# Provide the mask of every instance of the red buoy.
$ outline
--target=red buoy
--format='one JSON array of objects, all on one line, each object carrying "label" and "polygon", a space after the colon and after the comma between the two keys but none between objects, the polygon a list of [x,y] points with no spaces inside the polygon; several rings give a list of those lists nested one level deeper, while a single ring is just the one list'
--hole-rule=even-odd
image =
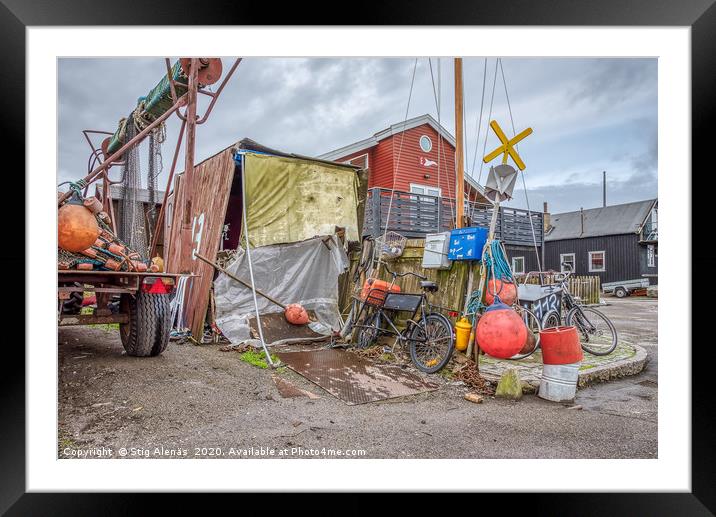
[{"label": "red buoy", "polygon": [[298,304],[290,304],[286,306],[285,313],[286,320],[290,323],[296,325],[304,325],[309,322],[309,318],[308,314],[306,310],[302,305]]},{"label": "red buoy", "polygon": [[545,329],[540,332],[540,345],[542,349],[543,359],[543,363],[547,365],[561,365],[579,363],[583,358],[583,353],[576,327],[572,326],[561,326]]},{"label": "red buoy", "polygon": [[490,305],[494,303],[494,297],[496,294],[503,303],[509,306],[513,305],[517,297],[517,290],[515,284],[509,282],[493,279],[491,279],[487,284],[485,295],[486,304]]},{"label": "red buoy", "polygon": [[486,309],[484,314],[479,319],[476,330],[476,340],[481,349],[487,354],[495,358],[506,359],[515,355],[525,346],[528,332],[524,323],[518,314],[500,301],[499,295],[495,303]]}]

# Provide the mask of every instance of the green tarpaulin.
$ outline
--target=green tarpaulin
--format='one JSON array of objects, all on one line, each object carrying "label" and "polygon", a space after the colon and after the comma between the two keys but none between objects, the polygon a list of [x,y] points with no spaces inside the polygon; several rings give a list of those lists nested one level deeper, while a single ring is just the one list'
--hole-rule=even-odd
[{"label": "green tarpaulin", "polygon": [[292,158],[246,153],[244,165],[249,239],[253,247],[302,241],[320,235],[333,235],[336,226],[345,228],[347,241],[360,241],[357,220],[357,197],[358,179],[354,169]]}]

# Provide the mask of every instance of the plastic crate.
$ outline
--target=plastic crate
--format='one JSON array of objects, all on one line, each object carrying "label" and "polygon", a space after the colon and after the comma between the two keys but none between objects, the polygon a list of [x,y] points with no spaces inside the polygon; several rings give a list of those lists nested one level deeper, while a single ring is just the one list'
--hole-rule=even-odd
[{"label": "plastic crate", "polygon": [[448,250],[448,260],[482,260],[482,252],[488,236],[488,229],[480,227],[469,227],[452,230],[450,237],[450,244]]}]

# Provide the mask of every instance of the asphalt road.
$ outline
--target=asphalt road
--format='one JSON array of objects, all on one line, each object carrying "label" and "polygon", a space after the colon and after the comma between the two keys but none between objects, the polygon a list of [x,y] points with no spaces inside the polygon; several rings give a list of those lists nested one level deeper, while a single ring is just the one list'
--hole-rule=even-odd
[{"label": "asphalt road", "polygon": [[218,345],[171,344],[158,358],[134,358],[125,356],[117,332],[85,327],[65,328],[59,331],[59,403],[58,458],[67,458],[99,447],[112,448],[114,458],[123,446],[129,457],[158,457],[155,447],[163,457],[240,457],[266,449],[293,450],[289,457],[330,457],[339,453],[374,458],[654,458],[657,454],[657,301],[643,298],[620,300],[608,299],[613,305],[603,308],[628,339],[647,348],[650,361],[642,374],[580,390],[575,401],[581,410],[545,401],[531,394],[516,402],[487,397],[481,405],[463,400],[466,389],[433,376],[442,385],[436,392],[350,407],[288,369],[279,375],[297,386],[316,394],[318,398],[281,398],[272,380],[273,372],[242,363],[237,352],[221,352]]}]

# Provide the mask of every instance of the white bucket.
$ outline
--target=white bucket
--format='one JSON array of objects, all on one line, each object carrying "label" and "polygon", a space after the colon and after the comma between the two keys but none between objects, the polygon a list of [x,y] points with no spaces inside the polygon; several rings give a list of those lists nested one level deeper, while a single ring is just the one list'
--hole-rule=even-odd
[{"label": "white bucket", "polygon": [[543,371],[539,389],[538,396],[544,399],[557,402],[571,401],[575,399],[580,363],[572,363],[574,364],[554,365],[543,365]]}]

